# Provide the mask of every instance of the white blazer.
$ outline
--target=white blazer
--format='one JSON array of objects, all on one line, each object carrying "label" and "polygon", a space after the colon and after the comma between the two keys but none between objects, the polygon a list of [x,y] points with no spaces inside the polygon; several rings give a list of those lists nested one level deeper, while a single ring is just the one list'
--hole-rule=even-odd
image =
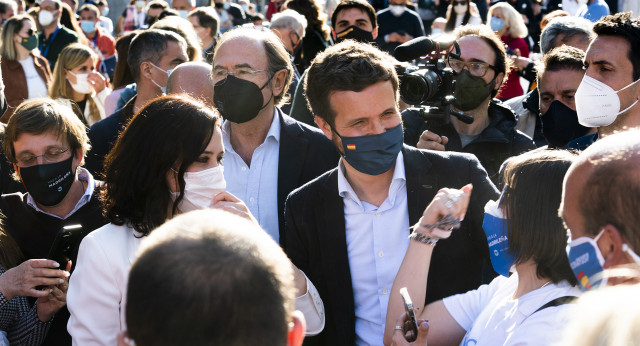
[{"label": "white blazer", "polygon": [[116,345],[118,333],[126,329],[125,318],[125,308],[126,294],[129,271],[142,239],[140,234],[130,227],[107,224],[86,236],[81,243],[75,269],[70,279],[67,297],[67,305],[71,315],[68,324],[68,330],[73,340],[73,345],[89,346],[94,345]]}]

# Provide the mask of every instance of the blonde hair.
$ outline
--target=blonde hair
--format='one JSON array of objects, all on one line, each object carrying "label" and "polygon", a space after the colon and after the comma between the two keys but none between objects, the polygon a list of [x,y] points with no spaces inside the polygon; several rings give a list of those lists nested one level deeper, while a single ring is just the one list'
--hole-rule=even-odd
[{"label": "blonde hair", "polygon": [[[92,58],[94,67],[97,61],[97,55],[88,47],[79,43],[74,43],[64,48],[60,54],[53,72],[53,81],[49,89],[49,96],[53,99],[61,98],[72,99],[73,95],[73,89],[70,83],[66,78],[65,72],[69,71],[85,62],[88,58]],[[100,111],[92,96],[86,100],[89,107],[89,119],[93,124],[101,119]],[[84,115],[85,110],[83,108],[80,112]]]},{"label": "blonde hair", "polygon": [[487,16],[487,23],[490,22],[492,15],[496,9],[500,9],[502,13],[507,30],[507,34],[514,38],[524,38],[528,35],[528,31],[523,19],[521,15],[509,4],[505,2],[499,2],[490,7]]},{"label": "blonde hair", "polygon": [[33,22],[32,18],[27,15],[19,15],[11,18],[2,26],[2,32],[0,36],[0,55],[4,58],[10,60],[18,60],[18,54],[16,44],[13,37],[21,31],[25,21],[29,20],[29,21]]}]

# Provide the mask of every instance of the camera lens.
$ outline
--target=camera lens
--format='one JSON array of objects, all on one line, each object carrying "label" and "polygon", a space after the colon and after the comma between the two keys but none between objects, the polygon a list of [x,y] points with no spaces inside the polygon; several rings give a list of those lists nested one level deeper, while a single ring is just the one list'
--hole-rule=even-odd
[{"label": "camera lens", "polygon": [[413,72],[405,75],[401,77],[400,86],[400,95],[405,102],[410,105],[416,105],[425,103],[434,97],[439,90],[440,82],[439,76],[434,72],[425,69]]}]

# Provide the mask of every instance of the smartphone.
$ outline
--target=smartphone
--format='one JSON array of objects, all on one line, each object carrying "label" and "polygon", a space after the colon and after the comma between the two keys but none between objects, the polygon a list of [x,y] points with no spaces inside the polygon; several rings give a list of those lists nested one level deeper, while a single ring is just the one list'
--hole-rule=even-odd
[{"label": "smartphone", "polygon": [[417,320],[415,315],[414,308],[406,287],[400,288],[400,293],[403,300],[407,317],[404,325],[406,326],[408,325],[410,329],[408,329],[414,333],[409,337],[405,336],[408,342],[412,342],[417,339],[418,329]]},{"label": "smartphone", "polygon": [[48,259],[53,260],[60,264],[59,270],[65,270],[68,262],[70,261],[72,255],[79,246],[79,244],[83,237],[83,229],[81,225],[68,225],[70,226],[65,226],[58,231],[49,251]]}]

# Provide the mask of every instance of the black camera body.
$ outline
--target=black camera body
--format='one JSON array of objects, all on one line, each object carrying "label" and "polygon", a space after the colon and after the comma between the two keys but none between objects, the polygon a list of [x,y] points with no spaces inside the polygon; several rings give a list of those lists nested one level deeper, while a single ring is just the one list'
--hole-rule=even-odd
[{"label": "black camera body", "polygon": [[445,63],[445,58],[451,56],[459,58],[460,50],[458,43],[454,40],[447,42],[436,42],[426,37],[419,37],[397,47],[393,56],[400,61],[410,61],[419,59],[417,66],[410,66],[399,76],[400,82],[400,96],[405,103],[414,106],[424,120],[434,120],[449,123],[451,114],[462,121],[469,124],[473,122],[473,116],[452,110],[450,105],[454,102],[455,72]]}]

